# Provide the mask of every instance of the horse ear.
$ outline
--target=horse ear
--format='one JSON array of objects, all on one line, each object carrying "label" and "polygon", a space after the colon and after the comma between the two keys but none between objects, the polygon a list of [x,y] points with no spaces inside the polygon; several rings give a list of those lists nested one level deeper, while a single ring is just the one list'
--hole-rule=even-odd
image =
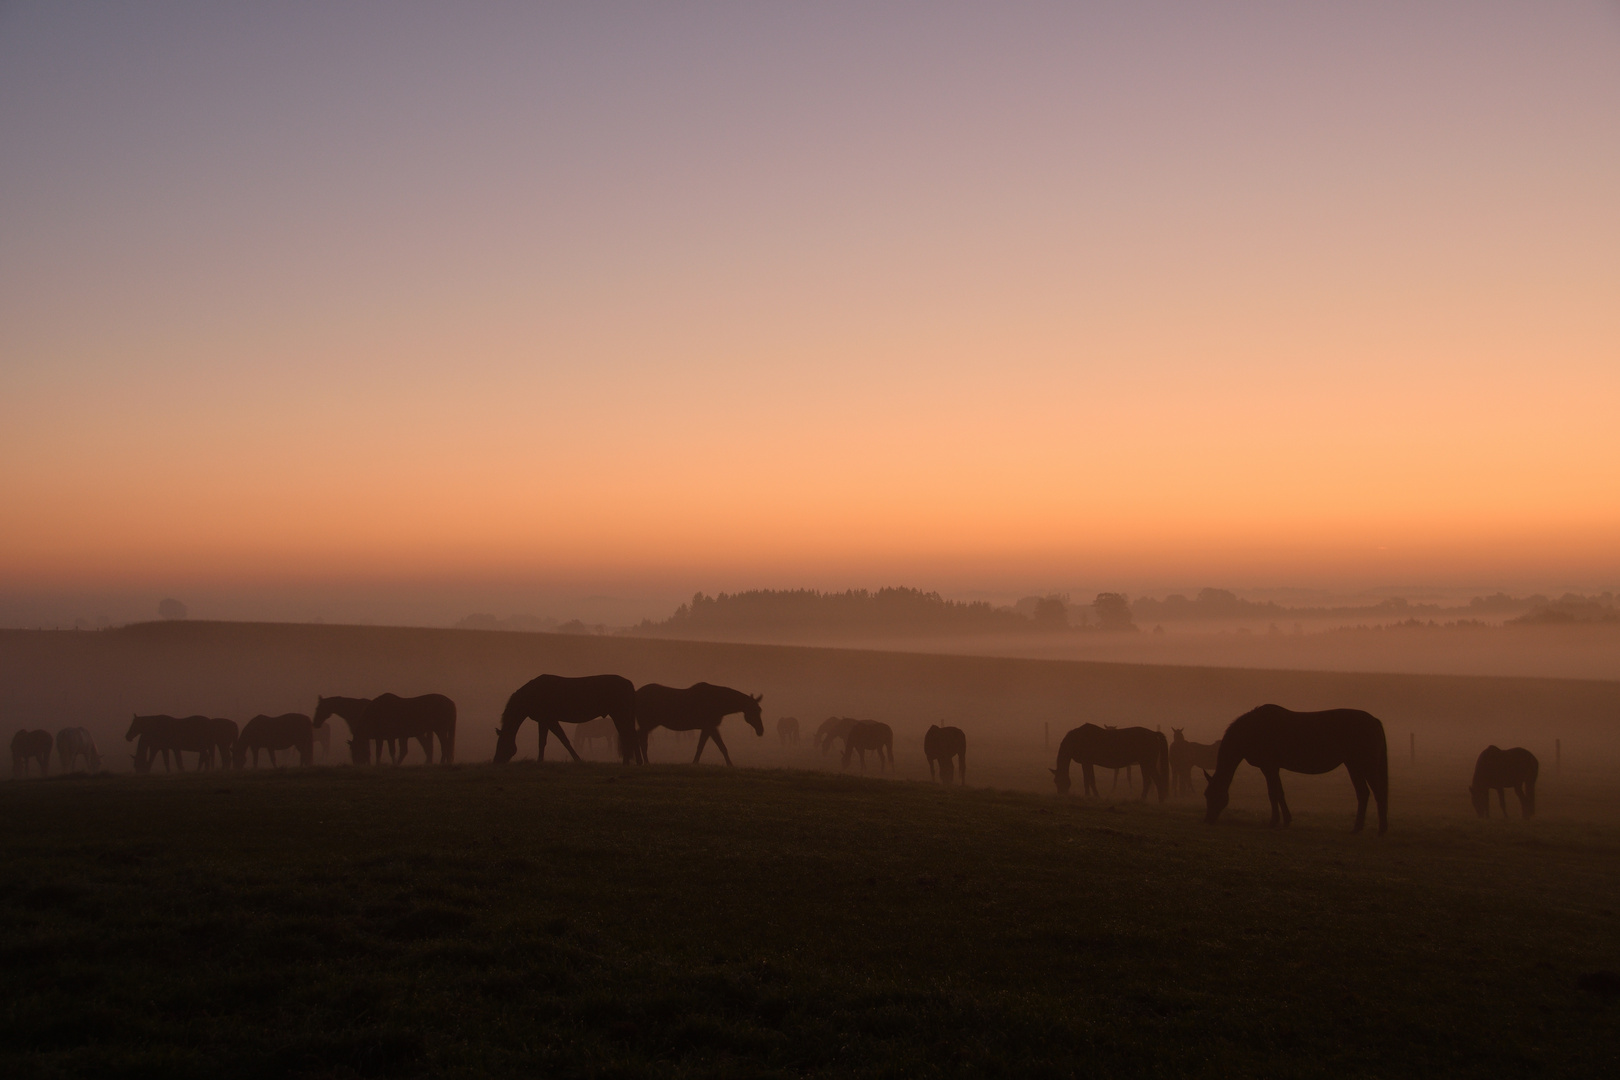
[{"label": "horse ear", "polygon": [[1200,770],[1203,774],[1207,784],[1212,783],[1212,777],[1210,773],[1206,770],[1201,768]]},{"label": "horse ear", "polygon": [[1049,770],[1055,778],[1058,774],[1058,770],[1054,768]]},{"label": "horse ear", "polygon": [[750,695],[753,701],[757,703],[762,702],[763,694],[756,694],[754,695]]}]

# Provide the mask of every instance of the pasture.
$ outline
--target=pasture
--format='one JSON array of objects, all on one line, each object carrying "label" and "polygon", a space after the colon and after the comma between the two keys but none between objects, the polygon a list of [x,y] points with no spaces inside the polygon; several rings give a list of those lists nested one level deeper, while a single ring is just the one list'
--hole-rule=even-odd
[{"label": "pasture", "polygon": [[1451,774],[1395,773],[1390,835],[1350,836],[1350,788],[1342,773],[1299,784],[1291,829],[1266,828],[1263,786],[1251,776],[1217,827],[1204,826],[1197,801],[1089,800],[798,771],[520,762],[427,768],[325,768],[158,777],[78,777],[0,784],[0,1072],[12,1077],[88,1075],[1009,1076],[1150,1075],[1613,1075],[1620,1004],[1591,973],[1620,970],[1620,817],[1604,780],[1547,782],[1538,819],[1479,822]]}]

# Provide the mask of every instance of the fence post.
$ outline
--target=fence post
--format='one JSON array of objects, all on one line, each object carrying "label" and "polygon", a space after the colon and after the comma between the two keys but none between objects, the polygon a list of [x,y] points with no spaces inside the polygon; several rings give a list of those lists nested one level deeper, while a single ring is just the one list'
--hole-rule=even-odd
[{"label": "fence post", "polygon": [[1043,722],[1043,749],[1049,749],[1049,721],[1047,722]]}]

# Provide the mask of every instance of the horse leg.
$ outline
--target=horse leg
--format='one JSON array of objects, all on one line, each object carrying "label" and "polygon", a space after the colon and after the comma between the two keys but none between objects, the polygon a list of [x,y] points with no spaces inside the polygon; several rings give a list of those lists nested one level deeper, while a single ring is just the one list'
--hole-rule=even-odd
[{"label": "horse leg", "polygon": [[727,766],[732,766],[729,754],[717,727],[709,733],[712,740],[719,749]]},{"label": "horse leg", "polygon": [[707,729],[703,729],[697,744],[697,749],[693,759],[693,765],[697,764],[706,745],[710,738],[710,731]]},{"label": "horse leg", "polygon": [[1279,772],[1276,768],[1264,770],[1272,812],[1272,827],[1291,824],[1291,815],[1286,805]]},{"label": "horse leg", "polygon": [[[559,723],[551,721],[548,726],[572,757],[575,762],[580,762],[581,758],[566,735]],[[541,730],[543,738],[545,728]]]},{"label": "horse leg", "polygon": [[1359,833],[1364,827],[1370,788],[1367,779],[1360,769],[1351,769],[1350,776],[1357,798],[1358,804],[1353,833]]},{"label": "horse leg", "polygon": [[1499,803],[1504,819],[1508,817],[1505,800],[1505,787],[1496,789],[1499,797]]},{"label": "horse leg", "polygon": [[965,786],[965,749],[958,756],[959,763],[958,770],[958,783]]},{"label": "horse leg", "polygon": [[1096,781],[1093,766],[1089,763],[1082,763],[1083,794],[1088,797],[1095,795],[1100,797],[1100,789]]}]

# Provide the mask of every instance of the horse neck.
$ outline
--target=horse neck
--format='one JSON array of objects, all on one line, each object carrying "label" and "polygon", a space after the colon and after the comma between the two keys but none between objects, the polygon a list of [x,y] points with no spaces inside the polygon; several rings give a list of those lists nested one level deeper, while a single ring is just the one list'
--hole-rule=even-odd
[{"label": "horse neck", "polygon": [[1229,731],[1219,744],[1215,771],[1211,778],[1210,783],[1219,789],[1229,788],[1237,768],[1244,756],[1243,744],[1247,741],[1241,734],[1235,736]]}]

